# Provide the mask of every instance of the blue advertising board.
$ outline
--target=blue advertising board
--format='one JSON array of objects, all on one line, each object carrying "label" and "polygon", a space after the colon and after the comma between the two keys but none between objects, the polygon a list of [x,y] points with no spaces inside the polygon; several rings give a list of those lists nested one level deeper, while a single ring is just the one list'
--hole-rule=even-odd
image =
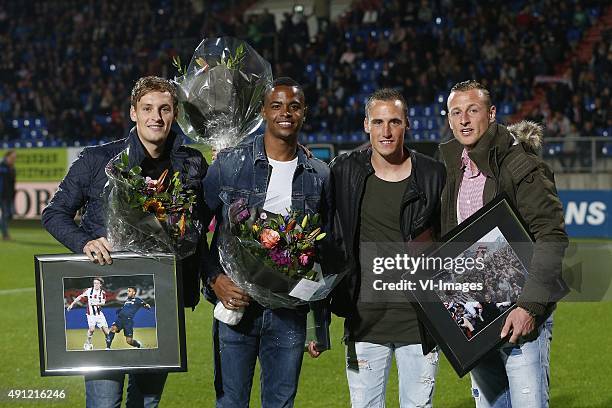
[{"label": "blue advertising board", "polygon": [[[84,307],[78,307],[69,311],[65,311],[66,321],[66,329],[88,329],[88,323]],[[134,318],[134,325],[136,328],[141,327],[156,327],[155,308],[153,306],[150,310],[142,309],[138,310]],[[109,326],[116,320],[117,313],[120,308],[114,307],[103,308],[103,312]]]},{"label": "blue advertising board", "polygon": [[559,195],[563,203],[565,217],[566,229],[570,237],[612,238],[612,222],[609,211],[612,207],[612,190],[560,190]]}]

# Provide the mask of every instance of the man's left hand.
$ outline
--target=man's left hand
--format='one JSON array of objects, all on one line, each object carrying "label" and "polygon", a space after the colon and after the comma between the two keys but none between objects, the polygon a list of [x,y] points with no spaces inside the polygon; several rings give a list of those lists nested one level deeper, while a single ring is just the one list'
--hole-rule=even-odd
[{"label": "man's left hand", "polygon": [[515,344],[518,341],[519,337],[524,336],[532,332],[535,328],[535,318],[524,309],[520,307],[517,307],[509,313],[501,332],[501,338],[505,338],[511,330],[512,334],[508,342]]}]

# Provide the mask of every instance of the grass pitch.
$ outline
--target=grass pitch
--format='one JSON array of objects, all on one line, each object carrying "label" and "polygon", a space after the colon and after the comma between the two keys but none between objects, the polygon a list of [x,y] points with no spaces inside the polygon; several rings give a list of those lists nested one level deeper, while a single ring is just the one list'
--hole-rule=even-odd
[{"label": "grass pitch", "polygon": [[[0,406],[14,407],[57,406],[84,406],[84,386],[82,377],[40,377],[37,333],[33,254],[68,253],[36,223],[14,223],[11,230],[14,241],[6,242],[0,241],[0,320],[3,324],[0,339],[0,351],[2,358],[0,368]],[[612,407],[612,302],[587,303],[561,303],[556,313],[551,358],[551,407],[581,407],[605,408]],[[189,372],[170,374],[161,403],[161,407],[192,406],[213,407],[214,400],[211,325],[212,307],[203,301],[194,312],[186,309],[186,324]],[[350,407],[344,367],[343,347],[340,341],[342,333],[342,321],[336,318],[331,326],[333,349],[316,359],[305,356],[295,407]],[[452,408],[473,407],[468,376],[459,379],[443,357],[436,384],[435,407]],[[7,394],[11,389],[64,390],[67,398],[61,400],[33,400],[11,401]],[[394,367],[391,372],[387,392],[387,407],[397,407],[397,375]],[[258,379],[255,379],[251,401],[254,407],[260,406]],[[609,259],[601,259],[601,268],[610,271]],[[121,333],[113,343],[124,343]]]},{"label": "grass pitch", "polygon": [[[134,339],[140,342],[143,349],[153,349],[158,347],[156,328],[134,328]],[[66,349],[73,351],[83,351],[88,329],[68,329],[66,332],[67,344]],[[97,328],[92,337],[93,350],[102,350],[106,349],[105,336],[101,329]],[[135,349],[125,341],[125,337],[121,331],[120,333],[116,333],[111,346],[111,350],[128,349]]]}]

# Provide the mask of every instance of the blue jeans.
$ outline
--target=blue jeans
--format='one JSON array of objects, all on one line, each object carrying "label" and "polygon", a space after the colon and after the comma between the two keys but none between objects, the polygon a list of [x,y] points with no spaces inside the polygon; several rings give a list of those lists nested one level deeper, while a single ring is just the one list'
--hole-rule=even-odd
[{"label": "blue jeans", "polygon": [[545,408],[549,406],[550,345],[552,338],[552,326],[553,322],[552,316],[538,329],[539,335],[535,340],[516,345],[507,344],[503,347],[492,352],[479,363],[471,372],[472,392],[477,408]]},{"label": "blue jeans", "polygon": [[[120,408],[122,399],[125,375],[121,374],[108,374],[96,376],[85,376],[86,402],[86,408]],[[153,408],[158,407],[168,373],[160,373],[158,374],[132,374],[128,375],[128,383],[126,407],[143,408]]]},{"label": "blue jeans", "polygon": [[347,366],[346,370],[350,393],[352,408],[369,407],[385,407],[386,386],[392,362],[393,355],[395,355],[398,372],[399,384],[399,403],[401,408],[410,407],[431,407],[435,385],[435,378],[438,368],[438,351],[434,350],[425,357],[422,353],[422,348],[420,344],[405,345],[401,344],[377,344],[365,342],[347,342]]},{"label": "blue jeans", "polygon": [[260,378],[261,390],[261,408],[292,407],[295,399],[304,350],[306,331],[306,311],[286,309],[266,309],[255,303],[251,303],[240,322],[233,327],[214,319],[213,330],[217,330],[219,359],[215,365],[215,384],[221,384],[221,389],[217,389],[216,407],[221,408],[240,408],[249,406],[250,395],[256,361],[259,357],[261,372]]},{"label": "blue jeans", "polygon": [[8,226],[9,222],[12,218],[13,212],[13,205],[12,200],[8,200],[2,199],[0,202],[0,231],[3,237],[9,237],[8,230]]}]

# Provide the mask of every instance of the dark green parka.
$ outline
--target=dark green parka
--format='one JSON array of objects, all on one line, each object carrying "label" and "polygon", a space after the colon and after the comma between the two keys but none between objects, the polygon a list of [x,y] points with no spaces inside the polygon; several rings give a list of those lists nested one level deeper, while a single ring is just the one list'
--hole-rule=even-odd
[{"label": "dark green parka", "polygon": [[[529,269],[529,276],[517,304],[537,316],[545,316],[552,312],[558,299],[562,258],[569,239],[565,231],[562,204],[558,196],[552,171],[536,153],[541,144],[542,131],[540,126],[532,122],[524,121],[508,127],[493,122],[473,149],[468,153],[470,158],[487,177],[483,195],[483,204],[488,203],[504,191],[527,225],[528,231],[536,242],[534,252]],[[441,154],[447,170],[447,180],[442,194],[441,205],[441,233],[445,234],[457,226],[457,198],[463,174],[461,161],[462,145],[454,139],[440,145]]]}]

